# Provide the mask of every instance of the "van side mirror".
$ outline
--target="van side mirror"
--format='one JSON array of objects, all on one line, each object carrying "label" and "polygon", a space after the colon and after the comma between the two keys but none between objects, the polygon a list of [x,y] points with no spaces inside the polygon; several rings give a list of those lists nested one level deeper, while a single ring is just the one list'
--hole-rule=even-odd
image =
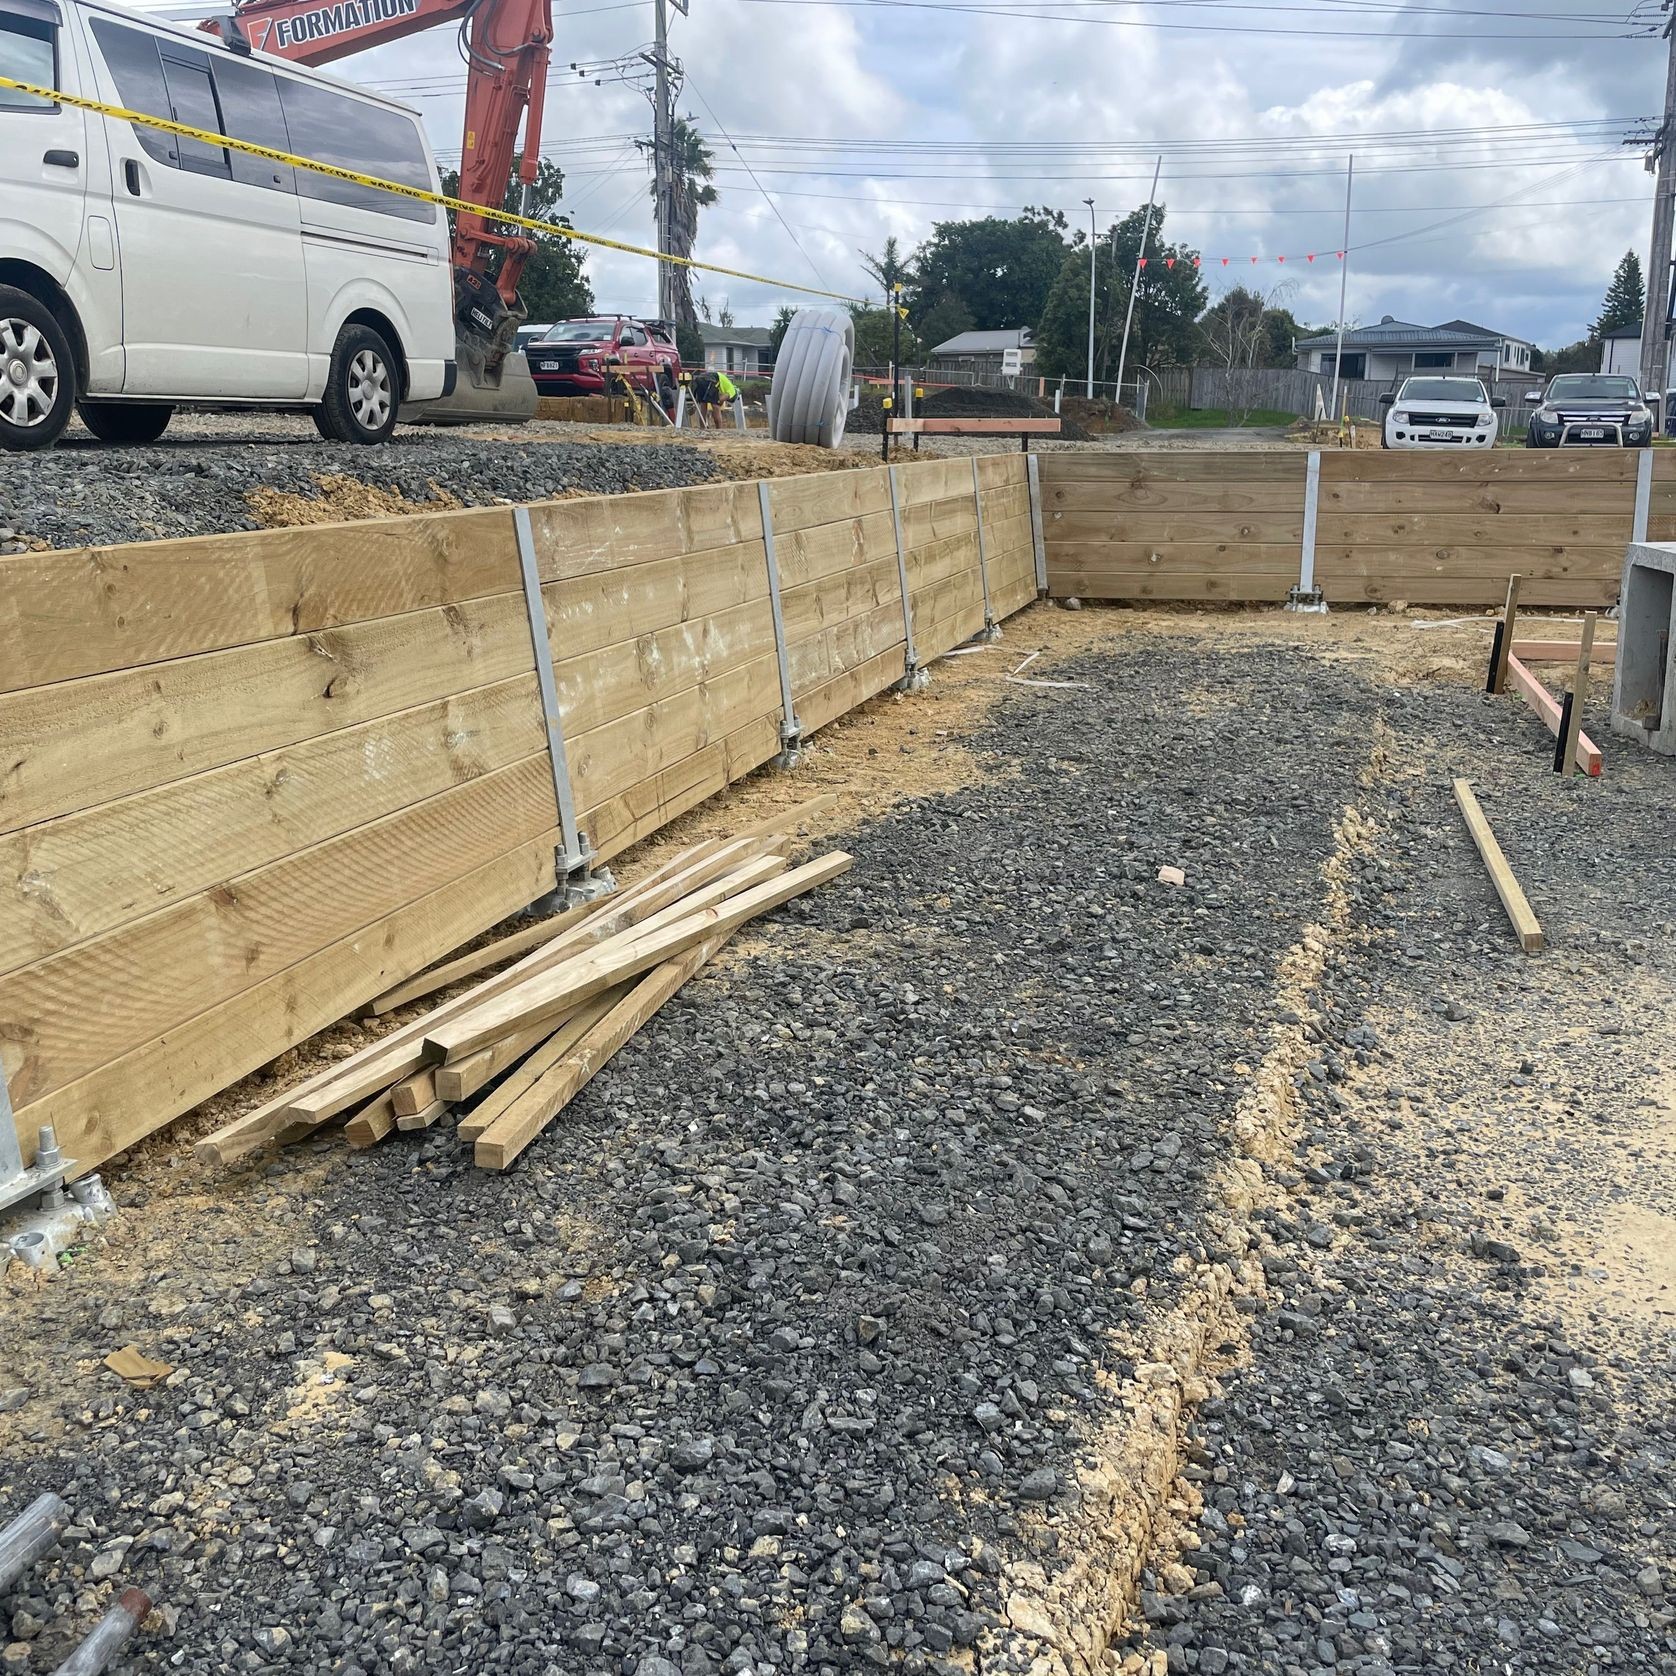
[{"label": "van side mirror", "polygon": [[1384,392],[1379,395],[1377,399],[1379,405],[1389,405],[1393,403],[1395,399],[1394,393],[1390,392]]},{"label": "van side mirror", "polygon": [[1525,402],[1535,402],[1542,400],[1542,391],[1532,388],[1525,391],[1521,399]]},{"label": "van side mirror", "polygon": [[1505,408],[1507,404],[1506,398],[1498,395],[1491,398],[1490,404],[1492,408]]}]

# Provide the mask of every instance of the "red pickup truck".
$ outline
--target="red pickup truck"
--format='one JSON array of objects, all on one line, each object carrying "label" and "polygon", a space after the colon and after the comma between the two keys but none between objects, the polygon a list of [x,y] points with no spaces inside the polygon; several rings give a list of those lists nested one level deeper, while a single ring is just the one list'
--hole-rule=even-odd
[{"label": "red pickup truck", "polygon": [[672,378],[679,378],[681,364],[673,324],[662,321],[642,321],[621,315],[562,321],[548,328],[543,336],[526,344],[525,353],[537,392],[543,396],[571,396],[609,393],[607,363],[619,361],[622,373],[638,388],[650,392],[655,388],[659,366],[666,366]]}]

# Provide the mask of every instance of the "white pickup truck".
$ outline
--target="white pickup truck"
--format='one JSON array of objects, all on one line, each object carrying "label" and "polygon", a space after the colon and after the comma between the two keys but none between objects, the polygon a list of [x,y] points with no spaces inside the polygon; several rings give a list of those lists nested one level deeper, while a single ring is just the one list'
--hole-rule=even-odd
[{"label": "white pickup truck", "polygon": [[1382,435],[1383,447],[1398,449],[1487,449],[1494,446],[1499,428],[1496,409],[1504,405],[1502,398],[1491,399],[1479,379],[1470,377],[1412,376],[1406,379],[1397,392],[1380,395],[1380,403],[1387,406]]}]

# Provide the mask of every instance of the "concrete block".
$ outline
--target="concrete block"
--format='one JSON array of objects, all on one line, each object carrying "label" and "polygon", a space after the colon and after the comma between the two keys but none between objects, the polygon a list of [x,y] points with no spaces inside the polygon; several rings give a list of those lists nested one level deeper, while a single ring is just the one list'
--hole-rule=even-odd
[{"label": "concrete block", "polygon": [[1611,726],[1613,733],[1664,754],[1676,756],[1676,543],[1633,543],[1628,547],[1620,594],[1618,644]]}]

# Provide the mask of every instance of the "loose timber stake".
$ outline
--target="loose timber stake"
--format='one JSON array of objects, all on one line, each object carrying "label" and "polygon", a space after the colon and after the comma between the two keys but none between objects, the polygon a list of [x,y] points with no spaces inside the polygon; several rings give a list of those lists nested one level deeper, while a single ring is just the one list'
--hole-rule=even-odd
[{"label": "loose timber stake", "polygon": [[480,1168],[504,1170],[644,1024],[728,939],[724,932],[667,961],[641,979],[578,1043],[573,1051],[538,1077],[475,1142],[474,1161]]},{"label": "loose timber stake", "polygon": [[1490,693],[1499,695],[1504,692],[1509,669],[1522,576],[1516,573],[1509,576],[1506,600],[1500,634],[1498,638],[1489,687]]},{"label": "loose timber stake", "polygon": [[[554,1032],[549,1024],[537,1028],[550,1033],[501,1085],[489,1093],[457,1126],[460,1141],[470,1144],[496,1121],[508,1107],[548,1069],[569,1054],[596,1024],[630,993],[631,985],[620,985],[601,993],[571,1016]],[[443,1067],[441,1075],[451,1068]]]},{"label": "loose timber stake", "polygon": [[780,834],[793,835],[797,828],[837,806],[839,800],[836,794],[824,793],[805,800],[790,808],[771,815],[741,828],[734,835],[739,838],[745,838]]},{"label": "loose timber stake", "polygon": [[845,873],[855,858],[842,851],[831,853],[729,900],[725,905],[702,911],[608,953],[597,952],[554,972],[540,974],[514,991],[497,995],[481,1006],[445,1021],[426,1035],[427,1050],[447,1064],[513,1030],[564,1014],[602,990],[659,964],[710,938],[732,932],[751,919]]},{"label": "loose timber stake", "polygon": [[397,1083],[391,1090],[394,1109],[398,1117],[406,1117],[422,1111],[438,1098],[435,1069],[428,1067]]},{"label": "loose timber stake", "polygon": [[1496,890],[1525,952],[1534,953],[1545,948],[1545,937],[1524,893],[1511,869],[1488,821],[1467,780],[1457,777],[1453,782],[1454,794],[1476,846],[1489,871]]},{"label": "loose timber stake", "polygon": [[375,998],[367,1010],[374,1016],[385,1014],[500,962],[508,960],[551,941],[568,928],[602,911],[615,897],[607,897],[595,902],[583,904],[510,934],[476,950],[436,966]]},{"label": "loose timber stake", "polygon": [[742,858],[761,851],[770,839],[736,840],[697,864],[664,878],[638,898],[626,891],[613,910],[590,919],[480,985],[346,1059],[292,1093],[283,1109],[287,1121],[306,1118],[325,1119],[420,1069],[427,1061],[423,1043],[428,1029],[478,1005],[486,998],[516,987],[532,975],[572,961],[579,949],[595,943],[607,945],[640,923],[689,896],[695,886],[737,866]]},{"label": "loose timber stake", "polygon": [[[1580,650],[1580,641],[1516,640],[1512,643],[1512,655],[1525,663],[1575,663]],[[1591,663],[1603,665],[1615,664],[1617,660],[1617,644],[1611,641],[1603,641],[1592,646]]]},{"label": "loose timber stake", "polygon": [[402,1132],[410,1132],[427,1129],[436,1123],[449,1109],[448,1102],[437,1100],[416,1113],[398,1115],[397,1120],[397,1128]]},{"label": "loose timber stake", "polygon": [[357,1149],[366,1149],[396,1131],[397,1119],[391,1094],[386,1092],[373,1100],[346,1125],[345,1134],[350,1146]]},{"label": "loose timber stake", "polygon": [[1588,612],[1584,617],[1568,708],[1564,712],[1564,723],[1556,753],[1556,770],[1568,775],[1576,757],[1583,706],[1587,701],[1589,689],[1589,668],[1597,620],[1596,613]]},{"label": "loose timber stake", "polygon": [[[647,894],[660,881],[711,858],[725,848],[728,840],[707,840],[687,848],[626,889],[593,903],[580,905],[433,968],[376,998],[368,1010],[378,1016],[546,943],[585,920],[617,910]],[[753,834],[740,832],[733,841]]]},{"label": "loose timber stake", "polygon": [[[1538,715],[1551,734],[1558,734],[1561,718],[1561,705],[1543,682],[1516,657],[1510,656],[1508,660],[1508,680]],[[1603,758],[1599,749],[1586,734],[1579,732],[1574,753],[1575,764],[1590,776],[1598,776],[1601,772]]]}]

